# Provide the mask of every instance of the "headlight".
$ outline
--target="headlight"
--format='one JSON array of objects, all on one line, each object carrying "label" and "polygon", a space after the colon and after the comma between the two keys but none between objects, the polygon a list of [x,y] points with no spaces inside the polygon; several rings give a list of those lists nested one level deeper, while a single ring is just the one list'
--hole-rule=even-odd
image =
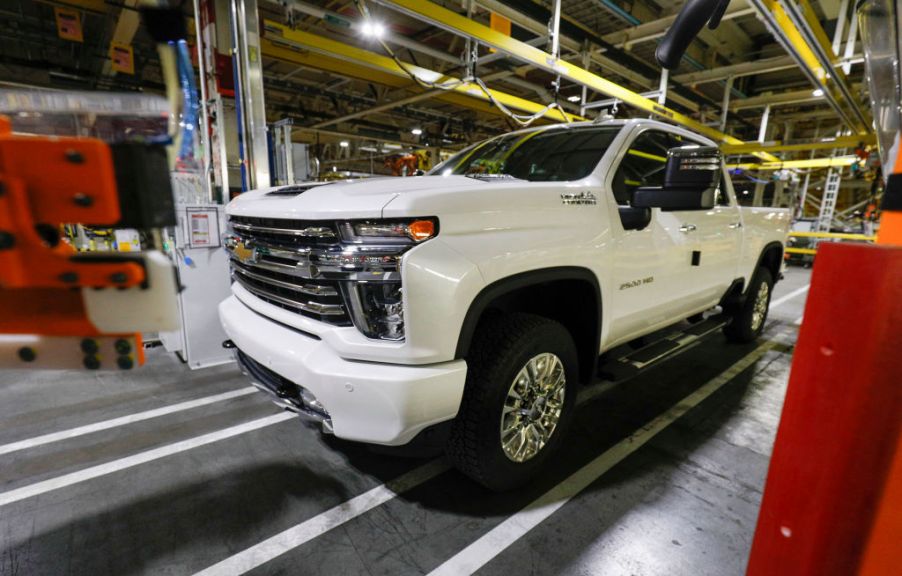
[{"label": "headlight", "polygon": [[358,221],[345,224],[342,228],[343,234],[347,240],[357,243],[404,244],[418,243],[429,239],[435,236],[437,232],[437,220],[422,218],[402,221]]},{"label": "headlight", "polygon": [[350,304],[354,324],[368,337],[389,340],[402,340],[405,336],[401,282],[350,282],[345,285],[345,293],[346,299]]},{"label": "headlight", "polygon": [[402,255],[408,250],[418,244],[436,236],[438,232],[438,220],[434,218],[412,218],[395,220],[373,220],[345,222],[339,226],[346,247],[343,253],[319,257],[319,261],[359,271],[353,280],[342,283],[345,298],[354,324],[365,335],[370,338],[395,341],[403,340],[405,336],[403,310],[403,291],[400,279],[400,266]]}]

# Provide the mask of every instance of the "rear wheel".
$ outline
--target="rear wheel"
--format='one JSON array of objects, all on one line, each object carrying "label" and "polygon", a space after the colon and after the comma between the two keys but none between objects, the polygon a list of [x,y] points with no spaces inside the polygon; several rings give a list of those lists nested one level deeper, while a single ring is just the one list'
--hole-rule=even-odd
[{"label": "rear wheel", "polygon": [[761,267],[754,274],[745,299],[743,303],[730,312],[732,317],[731,322],[723,329],[728,340],[743,343],[750,342],[756,339],[763,330],[768,312],[773,284],[773,278],[771,273],[767,268]]},{"label": "rear wheel", "polygon": [[561,324],[538,316],[518,313],[495,315],[482,322],[475,335],[468,361],[467,382],[459,413],[453,425],[446,451],[448,458],[459,470],[491,489],[501,491],[522,485],[535,475],[558,448],[574,413],[577,378],[577,357],[575,345],[569,333]]}]

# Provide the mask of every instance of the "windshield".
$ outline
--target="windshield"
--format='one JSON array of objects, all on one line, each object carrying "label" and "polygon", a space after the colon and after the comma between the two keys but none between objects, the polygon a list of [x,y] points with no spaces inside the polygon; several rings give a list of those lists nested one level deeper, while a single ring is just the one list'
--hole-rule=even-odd
[{"label": "windshield", "polygon": [[620,130],[621,126],[582,126],[564,129],[555,128],[507,135],[488,140],[462,151],[434,169],[430,174],[496,177],[503,176],[532,181],[569,181],[584,178],[592,172]]}]

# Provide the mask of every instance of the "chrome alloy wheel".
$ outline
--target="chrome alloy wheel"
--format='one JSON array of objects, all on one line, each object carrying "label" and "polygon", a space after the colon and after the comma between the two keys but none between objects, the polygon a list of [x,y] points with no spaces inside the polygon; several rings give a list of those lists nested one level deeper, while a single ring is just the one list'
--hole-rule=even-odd
[{"label": "chrome alloy wheel", "polygon": [[760,286],[755,300],[751,318],[751,328],[753,332],[757,331],[763,322],[767,314],[769,301],[769,287],[767,283],[763,282]]},{"label": "chrome alloy wheel", "polygon": [[566,377],[564,366],[559,357],[551,353],[544,353],[535,356],[525,363],[514,379],[506,397],[502,413],[500,426],[502,447],[505,454],[510,460],[519,463],[525,462],[536,456],[549,441],[559,422],[563,407],[566,388]]}]

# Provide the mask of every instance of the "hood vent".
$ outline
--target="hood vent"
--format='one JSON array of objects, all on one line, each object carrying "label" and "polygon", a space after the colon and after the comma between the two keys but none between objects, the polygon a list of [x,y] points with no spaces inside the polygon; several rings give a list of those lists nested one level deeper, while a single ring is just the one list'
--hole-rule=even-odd
[{"label": "hood vent", "polygon": [[310,184],[308,185],[291,185],[282,187],[267,194],[267,196],[296,196],[312,188],[327,185],[329,184]]}]

